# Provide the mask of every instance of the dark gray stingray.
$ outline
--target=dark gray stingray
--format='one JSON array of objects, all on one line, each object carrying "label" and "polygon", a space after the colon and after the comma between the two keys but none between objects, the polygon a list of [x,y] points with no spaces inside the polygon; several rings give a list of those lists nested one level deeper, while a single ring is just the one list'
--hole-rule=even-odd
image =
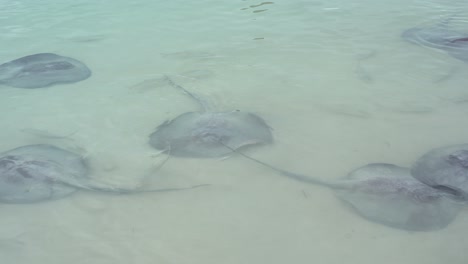
[{"label": "dark gray stingray", "polygon": [[177,88],[183,91],[198,102],[203,108],[203,112],[189,112],[182,114],[174,119],[163,123],[150,136],[150,145],[157,149],[168,152],[170,155],[182,157],[210,158],[227,156],[232,153],[231,149],[237,149],[246,146],[258,144],[267,144],[273,141],[271,129],[262,118],[252,113],[237,110],[226,112],[220,112],[210,111],[211,107],[204,99],[197,95],[189,92],[182,87],[174,83],[170,78],[166,77],[167,82],[172,86]]},{"label": "dark gray stingray", "polygon": [[419,180],[424,183],[435,188],[442,189],[457,196],[462,200],[468,201],[468,144],[461,144],[459,145],[448,146],[434,149],[425,154],[414,163],[411,170],[412,175]]},{"label": "dark gray stingray", "polygon": [[440,229],[445,227],[454,220],[461,208],[460,203],[452,193],[432,188],[411,176],[409,169],[390,164],[381,163],[369,164],[350,172],[345,179],[334,181],[327,181],[314,178],[280,169],[241,153],[245,157],[274,170],[282,175],[302,182],[329,187],[334,190],[337,197],[354,208],[358,214],[367,219],[390,227],[412,231],[428,231]]},{"label": "dark gray stingray", "polygon": [[75,59],[51,53],[41,53],[23,57],[0,65],[0,84],[21,88],[41,88],[50,86],[56,84],[77,82],[88,78],[91,74],[90,69],[83,63]]},{"label": "dark gray stingray", "polygon": [[447,28],[447,23],[445,22],[434,26],[424,27],[417,27],[406,30],[402,33],[402,38],[412,43],[424,46],[438,49],[442,50],[446,52],[453,57],[468,63],[468,34],[464,34]]},{"label": "dark gray stingray", "polygon": [[95,182],[88,177],[88,167],[81,156],[72,152],[51,145],[41,144],[39,145],[28,145],[13,149],[0,154],[0,202],[7,203],[29,203],[52,199],[57,199],[71,194],[79,189],[120,193],[158,192],[188,189],[198,187],[148,190],[117,188]]}]

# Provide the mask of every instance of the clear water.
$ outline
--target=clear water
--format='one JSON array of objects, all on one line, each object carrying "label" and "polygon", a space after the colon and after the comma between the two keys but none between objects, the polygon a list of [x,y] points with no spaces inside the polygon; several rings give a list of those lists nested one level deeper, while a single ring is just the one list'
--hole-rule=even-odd
[{"label": "clear water", "polygon": [[[338,178],[355,168],[371,162],[385,162],[408,166],[421,154],[434,147],[467,142],[468,65],[443,53],[404,42],[400,37],[402,30],[426,23],[431,24],[451,16],[456,17],[456,25],[468,32],[468,5],[466,1],[426,0],[401,1],[345,0],[313,1],[309,0],[237,1],[204,0],[194,1],[148,1],[30,0],[18,1],[0,0],[0,59],[5,61],[40,52],[51,52],[76,58],[86,63],[93,71],[92,78],[78,83],[34,90],[0,87],[0,149],[5,150],[22,145],[44,142],[71,146],[82,151],[93,165],[93,177],[124,186],[136,186],[145,175],[152,175],[146,184],[159,187],[183,187],[205,183],[212,185],[194,190],[168,193],[117,196],[83,191],[61,200],[27,205],[0,205],[0,256],[2,263],[113,263],[158,263],[162,264],[205,263],[413,263],[466,263],[468,212],[464,210],[449,227],[436,232],[414,233],[389,228],[362,219],[337,200],[329,190],[288,180],[237,156],[225,160],[171,159],[156,173],[153,168],[163,160],[147,143],[148,136],[157,125],[184,112],[196,110],[196,104],[172,88],[158,84],[163,73],[173,76],[187,88],[208,96],[221,110],[240,109],[260,114],[274,129],[276,144],[249,150],[249,154],[282,167],[324,178]],[[31,132],[38,130],[57,135],[73,135],[70,140],[49,139]]]}]

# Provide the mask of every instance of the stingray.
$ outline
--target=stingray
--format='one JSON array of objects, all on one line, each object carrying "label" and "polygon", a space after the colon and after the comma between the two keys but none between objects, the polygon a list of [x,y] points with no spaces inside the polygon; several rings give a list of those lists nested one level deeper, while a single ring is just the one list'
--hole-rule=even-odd
[{"label": "stingray", "polygon": [[461,200],[468,201],[468,144],[462,144],[458,145],[448,146],[434,149],[425,154],[414,163],[411,170],[413,176],[422,182],[432,187],[445,190],[459,197]]},{"label": "stingray", "polygon": [[271,129],[262,118],[252,113],[242,111],[238,110],[223,112],[212,111],[213,107],[208,102],[198,95],[190,92],[181,86],[174,83],[167,75],[165,78],[170,85],[183,91],[202,106],[203,111],[197,112],[188,112],[180,115],[173,120],[167,121],[157,127],[155,132],[151,133],[149,144],[155,148],[169,153],[171,155],[181,157],[209,158],[222,157],[226,156],[232,153],[232,149],[237,149],[247,146],[272,143],[273,139]]},{"label": "stingray", "polygon": [[87,79],[91,75],[91,71],[86,65],[79,61],[70,57],[66,57],[51,53],[41,53],[23,57],[0,65],[0,84],[20,88],[42,88],[57,84],[68,83],[73,83]]},{"label": "stingray", "polygon": [[5,203],[29,203],[61,198],[69,195],[80,189],[95,191],[99,191],[119,193],[159,192],[189,189],[202,185],[185,188],[175,188],[148,190],[142,189],[129,189],[114,187],[94,181],[89,177],[89,170],[87,165],[83,158],[77,154],[57,147],[52,145],[42,144],[36,145],[27,145],[10,150],[0,154],[0,202]]},{"label": "stingray", "polygon": [[391,227],[411,231],[430,231],[444,228],[453,221],[461,209],[461,205],[456,196],[449,192],[431,187],[419,181],[412,176],[409,168],[400,167],[392,164],[376,163],[365,165],[349,173],[344,179],[332,181],[318,179],[284,170],[238,152],[243,156],[292,179],[311,184],[328,187],[333,190],[338,198],[353,208],[356,213],[368,220]]},{"label": "stingray", "polygon": [[447,28],[447,21],[434,26],[424,27],[418,27],[412,28],[405,30],[402,34],[402,38],[409,42],[423,46],[434,48],[445,51],[446,52],[453,57],[457,59],[468,63],[468,34],[461,33]]}]

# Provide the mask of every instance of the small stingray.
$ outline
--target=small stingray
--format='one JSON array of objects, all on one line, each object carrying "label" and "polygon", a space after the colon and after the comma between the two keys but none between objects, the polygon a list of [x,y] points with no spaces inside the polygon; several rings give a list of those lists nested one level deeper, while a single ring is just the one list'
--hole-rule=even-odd
[{"label": "small stingray", "polygon": [[37,145],[28,145],[13,149],[0,154],[0,202],[7,203],[28,203],[61,198],[67,196],[80,189],[120,193],[158,192],[189,189],[196,187],[148,190],[140,189],[129,189],[112,187],[92,181],[88,176],[88,167],[81,156],[72,152],[50,145],[42,144]]},{"label": "small stingray", "polygon": [[334,190],[337,197],[354,208],[357,213],[368,220],[385,225],[390,227],[412,231],[428,231],[440,229],[445,227],[454,220],[461,208],[460,204],[457,199],[452,193],[432,188],[412,177],[409,169],[390,164],[381,163],[369,164],[350,172],[344,180],[326,181],[283,170],[243,154],[243,156],[278,172],[282,175],[302,182],[329,187]]},{"label": "small stingray", "polygon": [[23,57],[0,65],[0,84],[20,88],[41,88],[50,86],[55,84],[66,83],[72,83],[84,80],[91,76],[91,70],[81,62],[75,59],[51,53],[40,53]]},{"label": "small stingray", "polygon": [[249,145],[264,144],[272,143],[273,139],[271,129],[262,118],[252,113],[236,110],[228,112],[218,112],[210,111],[211,107],[206,100],[176,84],[169,77],[165,77],[170,85],[183,91],[198,102],[202,106],[204,111],[200,112],[188,112],[180,115],[174,119],[166,122],[157,127],[156,131],[151,134],[149,144],[155,148],[163,151],[170,152],[170,155],[182,157],[211,158],[228,156],[233,151],[229,148],[236,149]]},{"label": "small stingray", "polygon": [[468,201],[468,144],[462,144],[458,145],[448,146],[431,150],[420,158],[413,164],[411,172],[413,176],[422,182],[437,189],[442,189],[457,196],[462,200]]},{"label": "small stingray", "polygon": [[446,52],[453,57],[457,59],[468,63],[468,41],[466,41],[468,38],[467,34],[464,34],[447,28],[447,21],[446,21],[437,25],[428,27],[417,27],[406,30],[402,33],[402,38],[412,43],[424,46],[438,49],[442,50]]}]

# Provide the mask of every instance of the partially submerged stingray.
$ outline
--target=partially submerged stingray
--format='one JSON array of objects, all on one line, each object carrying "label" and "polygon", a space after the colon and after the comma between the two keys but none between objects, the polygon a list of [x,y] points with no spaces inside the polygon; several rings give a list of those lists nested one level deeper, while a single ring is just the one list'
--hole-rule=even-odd
[{"label": "partially submerged stingray", "polygon": [[411,176],[409,169],[390,164],[381,163],[369,164],[350,172],[345,179],[333,181],[327,181],[314,178],[280,169],[266,163],[240,153],[245,157],[274,170],[282,175],[302,182],[329,187],[334,190],[337,197],[354,208],[359,215],[371,221],[395,228],[413,231],[428,231],[440,229],[445,227],[454,220],[460,210],[461,206],[456,197],[452,193],[430,187]]},{"label": "partially submerged stingray", "polygon": [[406,30],[402,33],[402,38],[412,43],[424,46],[438,49],[442,50],[446,52],[453,57],[468,63],[468,34],[461,33],[447,28],[447,22],[445,22],[434,26],[424,27],[417,27]]},{"label": "partially submerged stingray", "polygon": [[66,83],[72,83],[84,80],[91,76],[91,70],[83,63],[75,59],[51,53],[40,53],[23,57],[0,65],[0,84],[20,88],[41,88],[50,86],[55,84]]},{"label": "partially submerged stingray", "polygon": [[448,146],[434,149],[425,154],[414,163],[411,170],[412,175],[419,180],[424,183],[435,188],[442,189],[453,194],[463,200],[468,201],[468,144],[461,144],[459,145]]},{"label": "partially submerged stingray", "polygon": [[196,187],[152,190],[136,189],[129,189],[114,187],[92,181],[88,176],[89,172],[87,164],[81,156],[77,154],[51,145],[41,144],[37,145],[29,145],[16,148],[0,154],[0,202],[7,203],[29,203],[52,199],[56,199],[67,196],[80,189],[120,193],[158,192],[188,189]]},{"label": "partially submerged stingray", "polygon": [[221,112],[209,111],[212,107],[201,97],[188,91],[179,85],[175,84],[167,75],[165,78],[170,85],[183,91],[198,102],[203,107],[203,111],[199,112],[188,112],[180,115],[174,119],[163,123],[150,136],[150,145],[157,149],[168,152],[170,155],[182,157],[210,158],[227,156],[232,153],[231,149],[237,149],[246,146],[258,144],[267,144],[273,141],[271,129],[262,118],[252,113],[237,110],[226,112]]},{"label": "partially submerged stingray", "polygon": [[464,35],[458,32],[446,29],[445,27],[437,26],[431,27],[418,27],[412,28],[405,30],[402,34],[402,38],[409,42],[420,45],[435,48],[441,49],[445,49],[451,42],[465,37]]},{"label": "partially submerged stingray", "polygon": [[449,47],[451,47],[445,50],[453,57],[457,59],[465,62],[468,63],[468,37],[462,37],[455,39],[451,40]]}]

